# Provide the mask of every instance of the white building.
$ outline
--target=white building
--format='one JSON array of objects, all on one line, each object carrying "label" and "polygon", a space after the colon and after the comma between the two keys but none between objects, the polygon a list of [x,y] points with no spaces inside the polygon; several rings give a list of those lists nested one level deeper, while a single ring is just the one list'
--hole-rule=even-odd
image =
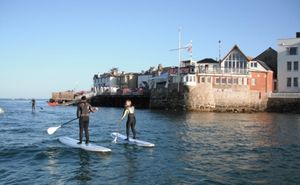
[{"label": "white building", "polygon": [[299,66],[300,58],[300,32],[298,32],[296,38],[283,39],[279,39],[278,42],[278,92],[300,92],[300,82],[299,84],[300,74]]},{"label": "white building", "polygon": [[197,62],[197,66],[195,71],[199,73],[212,73],[216,71],[218,68],[219,70],[219,62],[211,58],[206,58]]},{"label": "white building", "polygon": [[115,75],[107,73],[103,74],[98,74],[94,75],[93,82],[94,80],[94,88],[97,94],[101,94],[105,92],[110,93],[116,93],[118,87],[117,78]]},{"label": "white building", "polygon": [[151,78],[152,80],[153,76],[152,74],[139,74],[138,77],[138,88],[146,88],[150,86]]}]

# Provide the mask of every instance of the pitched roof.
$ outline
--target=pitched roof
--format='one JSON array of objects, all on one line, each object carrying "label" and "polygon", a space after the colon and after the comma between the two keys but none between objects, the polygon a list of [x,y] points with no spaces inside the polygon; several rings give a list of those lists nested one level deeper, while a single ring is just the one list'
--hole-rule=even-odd
[{"label": "pitched roof", "polygon": [[264,62],[269,67],[274,71],[274,77],[277,78],[277,55],[278,55],[277,51],[270,47],[264,51],[256,57],[253,59],[258,60],[260,60]]},{"label": "pitched roof", "polygon": [[256,61],[263,67],[267,70],[272,70],[266,63],[260,60],[254,60]]},{"label": "pitched roof", "polygon": [[197,61],[198,65],[200,63],[219,63],[219,62],[211,58],[206,58],[204,59],[203,59],[199,61]]},{"label": "pitched roof", "polygon": [[245,59],[249,62],[249,58],[243,53],[237,45],[234,45],[233,47],[221,61],[222,63],[232,51],[237,50],[239,51],[237,52],[240,52]]}]

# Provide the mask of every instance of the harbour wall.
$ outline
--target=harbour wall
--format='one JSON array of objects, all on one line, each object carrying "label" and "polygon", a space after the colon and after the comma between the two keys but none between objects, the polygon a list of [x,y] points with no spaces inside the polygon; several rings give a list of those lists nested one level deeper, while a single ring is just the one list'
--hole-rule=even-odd
[{"label": "harbour wall", "polygon": [[270,97],[268,100],[267,107],[266,111],[269,112],[286,113],[295,113],[300,114],[300,97],[298,98],[290,98]]},{"label": "harbour wall", "polygon": [[246,86],[229,87],[223,85],[221,86],[213,86],[210,84],[204,84],[193,86],[184,86],[181,84],[178,92],[178,87],[176,84],[172,84],[167,88],[159,87],[151,90],[150,108],[181,110],[196,111],[203,111],[226,112],[255,112],[262,111],[266,110],[267,106],[268,98],[267,94],[257,91],[249,91]]},{"label": "harbour wall", "polygon": [[96,106],[101,107],[101,106],[106,107],[124,107],[125,101],[129,99],[130,99],[135,107],[140,108],[149,108],[149,103],[150,99],[149,95],[98,95],[91,98],[90,102],[92,106]]},{"label": "harbour wall", "polygon": [[137,108],[144,108],[159,109],[177,111],[181,110],[186,111],[219,112],[258,112],[265,111],[269,112],[292,113],[300,113],[300,97],[269,97],[268,94],[257,91],[249,91],[246,86],[229,87],[225,86],[212,86],[208,84],[204,84],[193,86],[185,86],[181,84],[178,91],[178,84],[170,84],[166,89],[164,84],[160,85],[158,84],[156,88],[151,90],[151,93],[146,95],[100,95],[93,97],[90,101],[92,106],[115,107],[124,107],[125,100],[130,99]]}]

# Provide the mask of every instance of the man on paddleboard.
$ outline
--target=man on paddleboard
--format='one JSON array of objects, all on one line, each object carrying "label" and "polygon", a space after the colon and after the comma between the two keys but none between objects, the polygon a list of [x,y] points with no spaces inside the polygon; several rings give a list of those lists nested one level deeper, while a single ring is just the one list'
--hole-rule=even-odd
[{"label": "man on paddleboard", "polygon": [[135,108],[134,107],[132,104],[131,100],[126,100],[125,105],[125,106],[121,120],[123,120],[126,116],[127,114],[128,116],[126,126],[126,130],[127,138],[125,140],[129,141],[129,132],[130,128],[131,128],[133,135],[133,139],[137,138],[136,137],[135,124],[136,126],[136,119],[134,113]]},{"label": "man on paddleboard", "polygon": [[32,111],[35,111],[36,100],[34,99],[33,98],[31,102],[32,104]]},{"label": "man on paddleboard", "polygon": [[83,129],[85,133],[86,143],[87,145],[89,142],[89,129],[88,131],[89,123],[89,114],[90,112],[94,112],[92,106],[87,102],[86,97],[87,96],[82,96],[80,103],[78,104],[77,111],[77,118],[79,118],[79,140],[78,144],[82,144],[83,131]]}]

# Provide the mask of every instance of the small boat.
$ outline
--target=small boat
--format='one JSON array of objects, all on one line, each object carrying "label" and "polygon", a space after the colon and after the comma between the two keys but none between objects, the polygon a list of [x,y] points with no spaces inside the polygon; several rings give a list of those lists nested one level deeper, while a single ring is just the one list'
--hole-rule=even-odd
[{"label": "small boat", "polygon": [[48,102],[48,106],[58,106],[59,104],[60,103],[54,102]]}]

